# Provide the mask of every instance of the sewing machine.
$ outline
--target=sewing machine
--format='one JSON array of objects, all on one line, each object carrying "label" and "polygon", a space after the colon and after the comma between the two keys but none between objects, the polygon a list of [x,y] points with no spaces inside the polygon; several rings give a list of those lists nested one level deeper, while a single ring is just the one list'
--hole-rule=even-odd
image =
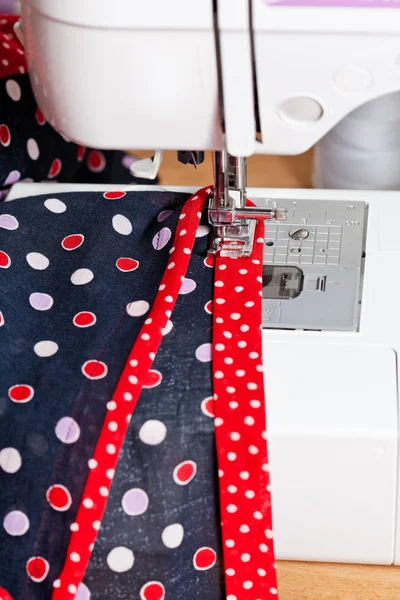
[{"label": "sewing machine", "polygon": [[[400,332],[399,285],[400,251],[400,197],[399,193],[249,189],[247,195],[257,206],[246,207],[246,158],[255,153],[295,154],[307,150],[353,109],[374,98],[400,89],[400,0],[203,0],[191,3],[186,0],[84,0],[24,0],[21,36],[26,47],[33,89],[46,118],[70,140],[94,147],[156,149],[155,159],[134,164],[135,173],[155,177],[163,149],[179,149],[190,163],[201,161],[200,150],[216,150],[215,198],[210,206],[210,221],[216,227],[212,250],[234,255],[251,252],[254,218],[267,219],[264,260],[263,321],[269,440],[277,558],[300,560],[400,564],[399,436],[398,399]],[[40,193],[61,193],[72,186],[48,184],[17,184],[8,199]],[[96,186],[73,186],[78,189],[96,189]]]}]

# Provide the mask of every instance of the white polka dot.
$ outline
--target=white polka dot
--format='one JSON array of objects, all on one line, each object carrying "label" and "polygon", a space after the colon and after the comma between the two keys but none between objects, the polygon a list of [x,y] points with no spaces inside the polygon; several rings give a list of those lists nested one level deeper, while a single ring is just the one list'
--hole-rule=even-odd
[{"label": "white polka dot", "polygon": [[215,345],[215,349],[218,351],[222,351],[225,350],[225,345],[220,343],[218,343]]},{"label": "white polka dot", "polygon": [[260,568],[258,569],[257,570],[258,575],[262,577],[266,576],[267,572],[263,569]]},{"label": "white polka dot", "polygon": [[252,490],[246,490],[245,492],[245,496],[249,499],[253,499],[255,496],[255,492]]},{"label": "white polka dot", "polygon": [[247,388],[250,390],[256,390],[258,386],[256,386],[258,385],[252,382],[250,382],[247,384]]},{"label": "white polka dot", "polygon": [[184,530],[181,524],[173,524],[168,526],[163,530],[162,535],[162,540],[164,544],[167,548],[173,549],[177,548],[181,545],[183,538],[184,534]]},{"label": "white polka dot", "polygon": [[165,297],[165,301],[168,303],[172,303],[173,301],[173,297],[169,295]]},{"label": "white polka dot", "polygon": [[115,454],[116,453],[116,449],[115,445],[111,444],[107,444],[106,448],[106,452],[111,455]]},{"label": "white polka dot", "polygon": [[88,460],[88,465],[90,469],[94,469],[97,468],[98,464],[97,460],[92,458]]},{"label": "white polka dot", "polygon": [[56,588],[60,588],[61,584],[61,581],[58,579],[53,582],[53,587]]},{"label": "white polka dot", "polygon": [[253,359],[257,359],[259,356],[260,355],[256,352],[250,352],[249,355],[250,358]]},{"label": "white polka dot", "polygon": [[241,293],[244,289],[244,287],[242,286],[237,286],[234,288],[237,293]]},{"label": "white polka dot", "polygon": [[171,332],[171,331],[173,328],[173,324],[171,320],[168,320],[166,326],[166,327],[161,330],[162,335],[164,336]]},{"label": "white polka dot", "polygon": [[116,432],[118,430],[118,426],[117,422],[113,421],[111,421],[108,425],[108,429],[113,432]]},{"label": "white polka dot", "polygon": [[73,284],[76,285],[83,285],[87,284],[93,280],[94,276],[93,272],[89,269],[85,268],[82,268],[77,270],[72,274],[70,279]]},{"label": "white polka dot", "polygon": [[244,524],[242,525],[241,525],[239,529],[241,533],[249,533],[250,531],[250,529],[248,525]]},{"label": "white polka dot", "polygon": [[237,600],[237,597],[231,594],[227,596],[227,600]]},{"label": "white polka dot", "polygon": [[102,523],[98,520],[94,520],[96,521],[93,521],[92,525],[93,529],[97,530],[96,531],[100,530],[101,524]]},{"label": "white polka dot", "polygon": [[104,497],[108,497],[109,493],[108,487],[102,486],[99,490],[100,495]]},{"label": "white polka dot", "polygon": [[232,394],[236,392],[236,388],[235,388],[232,386],[227,386],[226,390],[228,394],[229,393]]},{"label": "white polka dot", "polygon": [[273,537],[273,531],[269,529],[266,529],[265,532],[264,532],[267,539],[272,539]]},{"label": "white polka dot", "polygon": [[253,445],[251,445],[248,449],[250,453],[250,454],[254,455],[258,454],[259,451],[257,447]]},{"label": "white polka dot", "polygon": [[132,385],[136,385],[138,382],[138,378],[136,376],[132,375],[128,377],[129,384],[130,382]]},{"label": "white polka dot", "polygon": [[224,373],[220,371],[216,371],[214,374],[214,377],[217,379],[222,379],[224,377]]},{"label": "white polka dot", "polygon": [[243,275],[246,274],[247,274],[248,271],[245,269],[239,269],[239,273]]},{"label": "white polka dot", "polygon": [[188,248],[184,248],[183,252],[185,253],[183,254],[189,255],[191,252],[192,251]]},{"label": "white polka dot", "polygon": [[157,445],[163,442],[165,438],[167,433],[167,429],[164,423],[158,420],[147,420],[142,426],[139,431],[139,437],[143,443],[150,445]]},{"label": "white polka dot", "polygon": [[229,540],[226,540],[225,544],[228,548],[232,548],[236,545],[235,544],[234,540],[230,539],[228,539]]},{"label": "white polka dot", "polygon": [[21,468],[22,462],[21,456],[18,450],[12,447],[3,448],[0,452],[0,466],[6,473],[13,474],[17,472]]},{"label": "white polka dot", "polygon": [[233,313],[230,315],[231,319],[235,320],[239,320],[241,317],[242,316],[238,313]]},{"label": "white polka dot", "polygon": [[231,357],[226,357],[224,360],[225,363],[228,364],[233,364],[234,361],[233,360]]},{"label": "white polka dot", "polygon": [[217,298],[216,301],[217,304],[221,305],[225,303],[226,302],[225,299],[221,298]]},{"label": "white polka dot", "polygon": [[252,559],[251,558],[250,554],[246,553],[245,553],[241,555],[241,558],[242,562],[248,562]]},{"label": "white polka dot", "polygon": [[220,427],[224,422],[222,418],[218,417],[217,416],[214,420],[214,423],[215,427]]},{"label": "white polka dot", "polygon": [[255,421],[253,417],[249,416],[246,416],[244,419],[244,423],[249,426],[250,426],[254,425]]},{"label": "white polka dot", "polygon": [[234,441],[239,441],[241,437],[239,433],[237,432],[233,432],[230,434],[230,438]]},{"label": "white polka dot", "polygon": [[232,514],[236,512],[237,510],[237,506],[232,504],[229,504],[227,507],[227,512],[231,513]]},{"label": "white polka dot", "polygon": [[269,472],[270,469],[268,464],[264,463],[262,466],[262,470],[265,472]]},{"label": "white polka dot", "polygon": [[30,158],[35,161],[39,158],[40,153],[38,145],[35,139],[31,138],[27,141],[27,151]]},{"label": "white polka dot", "polygon": [[6,90],[8,95],[13,101],[18,102],[21,98],[21,90],[20,86],[15,80],[11,79],[8,79],[6,83]]},{"label": "white polka dot", "polygon": [[120,573],[126,572],[132,568],[134,564],[134,554],[130,549],[123,546],[119,546],[112,549],[109,553],[107,557],[107,563],[110,569],[115,572]]},{"label": "white polka dot", "polygon": [[247,345],[248,344],[244,341],[239,341],[238,343],[238,347],[243,348],[245,348]]},{"label": "white polka dot", "polygon": [[58,199],[54,198],[49,198],[51,199],[48,199],[44,202],[44,206],[51,212],[58,214],[65,212],[67,208],[64,202],[63,202]]},{"label": "white polka dot", "polygon": [[216,322],[220,324],[224,322],[222,318],[221,317],[217,317],[216,320]]},{"label": "white polka dot", "polygon": [[80,555],[78,553],[74,552],[73,551],[70,555],[70,557],[71,561],[76,563],[80,561]]},{"label": "white polka dot", "polygon": [[253,582],[249,581],[245,581],[243,584],[243,588],[246,589],[251,589],[253,586]]},{"label": "white polka dot", "polygon": [[240,326],[240,330],[243,332],[245,332],[249,331],[250,327],[246,324],[244,324]]},{"label": "white polka dot", "polygon": [[259,548],[262,553],[267,553],[268,551],[268,546],[265,544],[261,544],[260,543]]},{"label": "white polka dot", "polygon": [[252,262],[254,264],[260,264],[260,260],[256,259],[253,259]]},{"label": "white polka dot", "polygon": [[89,509],[93,507],[94,505],[94,501],[89,498],[87,498],[83,500],[83,505],[84,507]]},{"label": "white polka dot", "polygon": [[225,284],[221,281],[219,280],[215,282],[214,285],[216,287],[223,287],[224,285]]},{"label": "white polka dot", "polygon": [[31,252],[26,255],[26,259],[28,263],[33,269],[38,270],[45,270],[49,265],[49,260],[47,257],[40,253],[36,252]]},{"label": "white polka dot", "polygon": [[251,400],[250,402],[250,406],[253,408],[260,408],[261,404],[262,403],[258,400]]},{"label": "white polka dot", "polygon": [[248,480],[250,475],[249,476],[249,472],[245,471],[242,471],[239,475],[241,479],[246,480]]},{"label": "white polka dot", "polygon": [[234,576],[235,574],[235,570],[231,568],[227,568],[225,572],[227,576]]},{"label": "white polka dot", "polygon": [[77,592],[77,588],[74,584],[70,584],[69,586],[68,584],[68,592],[72,594],[76,594]]},{"label": "white polka dot", "polygon": [[236,460],[237,456],[237,454],[233,452],[228,452],[227,456],[228,460],[232,462]]},{"label": "white polka dot", "polygon": [[255,511],[253,514],[254,518],[258,520],[262,520],[263,518],[263,514],[259,511]]},{"label": "white polka dot", "polygon": [[58,344],[52,341],[45,340],[38,342],[34,345],[34,351],[37,355],[37,356],[45,358],[46,357],[50,357],[57,353],[58,349],[59,349]]},{"label": "white polka dot", "polygon": [[236,372],[236,376],[239,377],[244,377],[246,373],[245,372],[244,370],[237,370]]},{"label": "white polka dot", "polygon": [[129,315],[133,317],[136,317],[141,316],[148,312],[150,306],[148,302],[143,300],[139,300],[131,303],[127,305],[126,310]]},{"label": "white polka dot", "polygon": [[148,333],[144,333],[141,335],[141,339],[143,339],[145,341],[149,341],[150,339],[150,335]]},{"label": "white polka dot", "polygon": [[5,515],[3,522],[3,526],[8,535],[13,537],[17,537],[22,536],[26,534],[30,527],[30,523],[28,517],[24,512],[17,510],[12,510]]},{"label": "white polka dot", "polygon": [[115,401],[109,401],[106,406],[109,411],[114,411],[116,409],[117,405]]},{"label": "white polka dot", "polygon": [[245,303],[245,307],[251,308],[252,307],[255,305],[254,301],[248,301]]},{"label": "white polka dot", "polygon": [[112,219],[112,225],[115,231],[120,234],[125,236],[129,235],[132,231],[132,225],[129,219],[123,215],[119,214],[116,214]]},{"label": "white polka dot", "polygon": [[262,365],[258,365],[257,364],[256,369],[258,372],[263,372],[264,370]]},{"label": "white polka dot", "polygon": [[229,407],[234,410],[235,409],[237,409],[239,405],[236,401],[233,401],[229,402]]},{"label": "white polka dot", "polygon": [[232,337],[232,333],[227,331],[224,331],[223,333],[224,337],[228,338],[226,339],[231,339]]},{"label": "white polka dot", "polygon": [[229,493],[236,493],[237,491],[237,487],[233,485],[229,485],[227,489]]},{"label": "white polka dot", "polygon": [[78,523],[75,523],[75,522],[70,525],[70,530],[74,532],[79,531],[79,527]]},{"label": "white polka dot", "polygon": [[226,270],[227,266],[228,265],[222,264],[217,267],[221,270]]},{"label": "white polka dot", "polygon": [[115,470],[111,468],[107,470],[106,473],[107,478],[111,480],[113,479],[115,472]]},{"label": "white polka dot", "polygon": [[276,588],[272,587],[273,588],[269,588],[271,589],[269,590],[272,595],[276,595],[278,594],[278,590]]}]

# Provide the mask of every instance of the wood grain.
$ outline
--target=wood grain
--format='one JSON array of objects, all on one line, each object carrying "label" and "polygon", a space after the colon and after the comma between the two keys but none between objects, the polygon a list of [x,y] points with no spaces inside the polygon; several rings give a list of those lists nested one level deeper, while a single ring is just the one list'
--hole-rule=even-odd
[{"label": "wood grain", "polygon": [[[312,563],[278,562],[278,575],[280,600],[400,600],[400,569],[393,567]],[[249,159],[248,170],[248,185],[252,187],[311,187],[312,151],[296,157],[254,156]],[[205,186],[213,183],[213,171],[211,155],[207,154],[205,163],[196,171],[193,167],[179,164],[175,152],[166,152],[160,172],[161,185]],[[142,157],[151,156],[150,152],[134,152]]]}]

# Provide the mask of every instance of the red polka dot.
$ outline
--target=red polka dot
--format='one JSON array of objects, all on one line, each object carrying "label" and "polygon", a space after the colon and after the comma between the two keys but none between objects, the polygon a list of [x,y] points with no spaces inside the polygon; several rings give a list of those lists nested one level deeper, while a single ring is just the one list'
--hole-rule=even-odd
[{"label": "red polka dot", "polygon": [[115,200],[123,198],[126,194],[126,192],[120,191],[110,191],[103,194],[103,196],[104,198],[112,200]]},{"label": "red polka dot", "polygon": [[9,267],[11,263],[11,260],[7,253],[0,251],[0,268],[4,268],[4,269]]},{"label": "red polka dot", "polygon": [[203,413],[207,416],[214,418],[215,416],[215,409],[214,402],[215,402],[213,397],[207,397],[202,401],[201,405],[201,409]]},{"label": "red polka dot", "polygon": [[209,314],[213,314],[212,313],[213,302],[211,301],[210,301],[206,303],[204,307],[205,311]]},{"label": "red polka dot", "polygon": [[161,384],[162,378],[162,374],[157,370],[150,370],[144,379],[143,388],[149,389],[157,386]]},{"label": "red polka dot", "polygon": [[74,250],[78,248],[83,244],[84,240],[84,236],[81,234],[73,234],[68,236],[67,236],[62,240],[62,244],[61,244],[64,249],[69,251]]},{"label": "red polka dot", "polygon": [[212,549],[207,547],[203,547],[198,550],[195,554],[193,560],[194,567],[198,570],[206,570],[211,568],[215,565],[217,557],[216,552]]},{"label": "red polka dot", "polygon": [[72,503],[72,499],[70,493],[67,488],[61,485],[53,485],[48,489],[46,493],[46,497],[48,502],[52,508],[58,511],[63,512],[69,509]]},{"label": "red polka dot", "polygon": [[26,570],[29,577],[35,582],[41,582],[45,580],[48,574],[49,570],[49,563],[44,558],[40,557],[33,557],[28,560],[26,566]]},{"label": "red polka dot", "polygon": [[140,596],[141,600],[164,600],[165,596],[165,588],[161,583],[152,581],[153,582],[149,582],[142,587],[140,591]]},{"label": "red polka dot", "polygon": [[90,379],[95,380],[104,378],[107,375],[108,369],[107,365],[103,362],[95,360],[86,361],[82,367],[82,371],[85,376]]},{"label": "red polka dot", "polygon": [[82,162],[85,156],[87,150],[86,147],[82,146],[80,146],[78,147],[77,156],[77,160],[78,162]]},{"label": "red polka dot", "polygon": [[13,598],[4,588],[0,587],[0,600],[13,600]]},{"label": "red polka dot", "polygon": [[73,324],[78,327],[81,328],[91,327],[92,326],[96,323],[97,319],[96,315],[94,313],[87,311],[83,311],[76,314],[73,319]]},{"label": "red polka dot", "polygon": [[103,171],[106,165],[106,160],[104,155],[101,151],[93,150],[88,153],[87,159],[87,165],[90,171],[97,173]]},{"label": "red polka dot", "polygon": [[195,462],[191,461],[185,461],[181,463],[174,469],[173,476],[175,482],[180,485],[186,485],[193,479],[196,474],[197,470],[197,466]]},{"label": "red polka dot", "polygon": [[61,160],[57,158],[58,159],[54,159],[49,171],[48,176],[49,179],[52,179],[58,176],[61,171],[62,165],[62,164]]},{"label": "red polka dot", "polygon": [[116,265],[118,269],[124,272],[129,272],[133,271],[137,269],[140,263],[136,260],[131,258],[121,257],[116,261]]},{"label": "red polka dot", "polygon": [[10,145],[11,140],[11,136],[10,131],[7,125],[3,124],[1,125],[0,126],[0,143],[4,146],[6,147]]},{"label": "red polka dot", "polygon": [[36,110],[35,117],[38,124],[42,126],[46,123],[46,120],[42,112],[38,107]]},{"label": "red polka dot", "polygon": [[23,384],[18,384],[9,388],[8,393],[10,400],[17,403],[27,403],[33,398],[34,394],[34,390],[31,386]]},{"label": "red polka dot", "polygon": [[204,262],[205,266],[212,268],[214,267],[214,258],[211,254],[204,259]]}]

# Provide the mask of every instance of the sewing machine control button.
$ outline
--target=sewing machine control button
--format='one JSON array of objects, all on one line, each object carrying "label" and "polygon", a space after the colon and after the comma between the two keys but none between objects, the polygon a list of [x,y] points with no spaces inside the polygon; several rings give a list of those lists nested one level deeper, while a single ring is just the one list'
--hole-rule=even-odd
[{"label": "sewing machine control button", "polygon": [[296,125],[311,125],[318,121],[323,116],[323,108],[317,101],[312,98],[305,96],[299,96],[290,98],[281,103],[278,109],[278,115],[286,122]]},{"label": "sewing machine control button", "polygon": [[348,65],[337,72],[334,78],[334,84],[338,91],[352,94],[365,93],[370,89],[373,83],[373,78],[370,72],[366,69],[362,67]]},{"label": "sewing machine control button", "polygon": [[310,233],[307,229],[303,228],[295,228],[297,229],[293,229],[289,232],[289,236],[291,239],[299,241],[307,239],[309,237]]}]

